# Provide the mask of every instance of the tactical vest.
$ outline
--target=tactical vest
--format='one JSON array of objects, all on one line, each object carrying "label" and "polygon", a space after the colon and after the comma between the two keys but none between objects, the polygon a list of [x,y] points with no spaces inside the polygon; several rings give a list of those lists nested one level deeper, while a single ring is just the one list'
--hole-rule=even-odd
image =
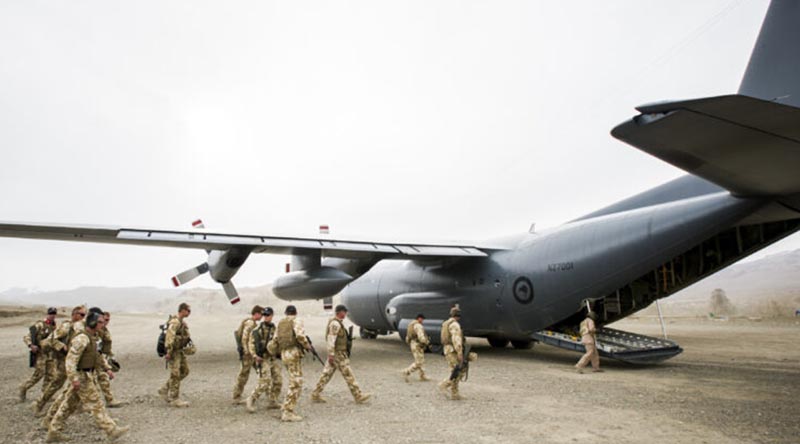
[{"label": "tactical vest", "polygon": [[449,327],[455,320],[453,317],[443,322],[441,330],[441,341],[442,345],[452,345],[452,339],[450,334]]},{"label": "tactical vest", "polygon": [[263,359],[265,356],[268,344],[275,334],[275,325],[272,323],[262,322],[252,333],[256,351],[256,354]]},{"label": "tactical vest", "polygon": [[77,366],[78,370],[83,370],[94,369],[97,367],[100,356],[97,347],[96,335],[90,335],[84,331],[77,333],[79,334],[86,335],[89,339],[89,343],[83,351]]},{"label": "tactical vest", "polygon": [[340,326],[335,342],[334,350],[337,352],[347,352],[347,335],[342,321],[334,317],[329,320],[328,325],[326,329],[326,338],[329,331],[330,331],[330,327],[333,322],[339,322]]},{"label": "tactical vest", "polygon": [[407,326],[406,341],[407,343],[411,343],[413,341],[417,341],[419,340],[415,327],[415,326],[420,323],[416,320],[414,320]]},{"label": "tactical vest", "polygon": [[172,318],[176,319],[179,323],[179,325],[175,332],[175,337],[174,346],[176,350],[182,350],[188,344],[189,340],[188,330],[186,324],[176,316]]},{"label": "tactical vest", "polygon": [[36,330],[36,337],[31,337],[32,343],[39,344],[41,345],[45,339],[47,339],[54,330],[54,326],[43,321],[40,321],[33,325]]},{"label": "tactical vest", "polygon": [[237,341],[237,343],[241,343],[242,338],[245,325],[248,321],[252,319],[253,318],[249,317],[242,320],[235,334]]},{"label": "tactical vest", "polygon": [[65,345],[68,347],[74,337],[83,332],[83,326],[81,325],[81,328],[76,328],[76,325],[80,325],[81,324],[78,323],[82,321],[78,321],[76,322],[71,322],[70,325],[68,333],[65,339],[66,339]]},{"label": "tactical vest", "polygon": [[277,336],[277,340],[280,350],[283,351],[293,347],[297,347],[300,345],[296,337],[294,330],[294,318],[287,317],[281,320],[278,325],[276,334]]}]

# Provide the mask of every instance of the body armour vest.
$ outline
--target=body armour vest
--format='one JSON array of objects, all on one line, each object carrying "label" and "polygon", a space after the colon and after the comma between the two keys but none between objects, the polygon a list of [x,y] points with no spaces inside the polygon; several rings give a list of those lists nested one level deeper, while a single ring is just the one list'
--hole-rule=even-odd
[{"label": "body armour vest", "polygon": [[451,318],[443,322],[441,332],[441,341],[442,345],[452,345],[452,340],[451,335],[449,330],[449,326],[456,321],[452,318]]},{"label": "body armour vest", "polygon": [[290,348],[299,346],[294,330],[294,319],[290,318],[284,318],[279,322],[276,334],[279,347],[281,351],[286,350]]},{"label": "body armour vest", "polygon": [[97,343],[96,336],[90,335],[85,332],[79,332],[78,334],[86,335],[89,339],[89,343],[84,350],[78,362],[78,370],[84,370],[95,369],[98,363],[99,355],[97,348]]},{"label": "body armour vest", "polygon": [[336,322],[340,324],[340,328],[338,332],[336,337],[334,350],[337,352],[347,352],[347,335],[344,327],[343,322],[334,317],[335,318],[330,319],[328,325],[326,329],[326,335],[330,329],[331,323]]}]

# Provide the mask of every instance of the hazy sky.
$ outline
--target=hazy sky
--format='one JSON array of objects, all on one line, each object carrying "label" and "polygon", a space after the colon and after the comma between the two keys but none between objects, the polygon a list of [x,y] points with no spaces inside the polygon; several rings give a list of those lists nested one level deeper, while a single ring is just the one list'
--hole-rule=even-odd
[{"label": "hazy sky", "polygon": [[[647,102],[735,93],[767,7],[767,0],[665,1],[284,1],[221,2],[203,1],[53,1],[7,0],[0,2],[0,220],[83,223],[172,228],[184,228],[201,216],[209,227],[258,234],[282,233],[315,234],[319,223],[331,224],[332,233],[401,239],[477,240],[526,230],[533,221],[540,227],[554,226],[684,174],[679,170],[610,137],[610,128],[636,114],[634,106]],[[87,285],[167,287],[171,275],[204,261],[203,251],[1,239],[0,290],[14,286],[56,289]],[[266,284],[282,271],[286,257],[252,256],[234,281],[238,286]],[[795,237],[770,251],[800,247]],[[206,276],[195,285],[214,286]]]}]

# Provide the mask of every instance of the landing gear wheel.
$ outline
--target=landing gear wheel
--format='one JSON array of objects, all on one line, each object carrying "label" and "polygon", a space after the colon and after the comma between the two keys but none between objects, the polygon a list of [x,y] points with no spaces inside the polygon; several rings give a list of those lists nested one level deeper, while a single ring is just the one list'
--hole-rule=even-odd
[{"label": "landing gear wheel", "polygon": [[509,344],[509,340],[504,338],[489,337],[487,340],[491,347],[496,348],[504,348]]},{"label": "landing gear wheel", "polygon": [[378,335],[377,332],[360,327],[359,330],[359,334],[362,339],[376,339]]},{"label": "landing gear wheel", "polygon": [[511,341],[510,341],[514,349],[525,350],[531,349],[534,345],[534,341],[517,341],[513,340]]}]

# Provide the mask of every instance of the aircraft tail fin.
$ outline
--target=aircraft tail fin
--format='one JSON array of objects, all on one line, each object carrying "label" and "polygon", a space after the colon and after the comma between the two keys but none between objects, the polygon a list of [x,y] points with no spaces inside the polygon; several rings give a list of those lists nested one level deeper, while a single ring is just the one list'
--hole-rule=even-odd
[{"label": "aircraft tail fin", "polygon": [[739,94],[798,107],[800,106],[800,2],[793,0],[773,0],[768,10],[740,87]]}]

